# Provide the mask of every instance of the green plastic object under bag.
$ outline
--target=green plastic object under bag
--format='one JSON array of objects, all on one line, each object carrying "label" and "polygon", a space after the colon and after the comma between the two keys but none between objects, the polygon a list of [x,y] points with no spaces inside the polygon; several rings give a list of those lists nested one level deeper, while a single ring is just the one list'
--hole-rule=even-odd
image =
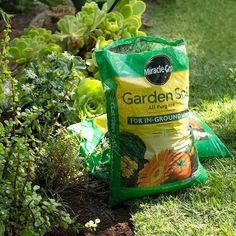
[{"label": "green plastic object under bag", "polygon": [[110,180],[110,206],[113,206],[125,200],[146,195],[179,190],[197,183],[203,182],[207,179],[207,175],[199,161],[191,129],[189,125],[188,99],[189,95],[189,63],[183,39],[172,42],[157,38],[149,37],[135,37],[116,41],[103,49],[96,51],[96,57],[106,97],[106,104],[112,159]]},{"label": "green plastic object under bag", "polygon": [[70,134],[77,139],[80,144],[80,154],[84,157],[88,170],[95,176],[99,178],[107,178],[109,174],[109,169],[111,160],[110,155],[110,147],[108,143],[106,135],[108,131],[107,124],[107,118],[106,114],[97,117],[86,120],[76,124],[71,125],[67,128]]},{"label": "green plastic object under bag", "polygon": [[200,161],[214,158],[219,157],[230,157],[232,156],[228,149],[207,124],[200,119],[194,114],[190,111],[189,123],[190,121],[190,126],[192,129],[196,147]]}]

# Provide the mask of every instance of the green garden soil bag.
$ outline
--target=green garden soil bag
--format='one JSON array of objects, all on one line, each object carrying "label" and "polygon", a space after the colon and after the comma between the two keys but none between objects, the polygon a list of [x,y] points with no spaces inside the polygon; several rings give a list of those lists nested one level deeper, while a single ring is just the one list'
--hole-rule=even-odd
[{"label": "green garden soil bag", "polygon": [[207,178],[207,174],[199,162],[193,136],[189,124],[188,98],[189,88],[189,64],[183,39],[175,42],[169,42],[165,40],[151,37],[135,37],[116,41],[103,49],[96,51],[96,57],[106,97],[106,105],[110,143],[111,147],[112,159],[110,179],[110,207],[130,198],[171,191],[185,188],[194,184],[204,182]]}]

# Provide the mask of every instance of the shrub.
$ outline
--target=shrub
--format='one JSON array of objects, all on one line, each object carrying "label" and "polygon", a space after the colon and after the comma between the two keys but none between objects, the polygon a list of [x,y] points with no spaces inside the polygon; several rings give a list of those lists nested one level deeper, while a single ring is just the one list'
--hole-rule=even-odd
[{"label": "shrub", "polygon": [[[35,175],[35,159],[37,155],[38,146],[41,141],[35,137],[31,126],[35,119],[35,114],[39,114],[37,108],[33,107],[22,112],[19,103],[17,90],[18,82],[9,70],[9,62],[7,58],[10,40],[9,35],[11,28],[8,15],[1,11],[1,13],[6,22],[6,28],[3,33],[5,38],[0,42],[1,46],[0,57],[0,91],[1,103],[5,98],[3,85],[6,81],[10,81],[11,87],[11,91],[8,96],[10,107],[9,105],[10,116],[6,118],[1,117],[2,121],[0,125],[0,183],[1,187],[0,192],[0,216],[1,220],[0,225],[0,235],[43,235],[51,226],[58,225],[65,228],[73,222],[68,213],[61,209],[61,204],[52,199],[44,197],[39,193],[40,187],[32,183]],[[2,109],[0,113],[2,116]]]},{"label": "shrub", "polygon": [[80,159],[80,151],[79,153],[80,146],[77,139],[76,141],[72,136],[67,134],[66,130],[62,127],[58,127],[58,129],[56,133],[47,139],[47,142],[43,146],[40,157],[38,161],[36,172],[37,177],[36,180],[39,185],[44,186],[45,189],[59,192],[75,182],[77,177],[81,176],[85,168],[83,164]]}]

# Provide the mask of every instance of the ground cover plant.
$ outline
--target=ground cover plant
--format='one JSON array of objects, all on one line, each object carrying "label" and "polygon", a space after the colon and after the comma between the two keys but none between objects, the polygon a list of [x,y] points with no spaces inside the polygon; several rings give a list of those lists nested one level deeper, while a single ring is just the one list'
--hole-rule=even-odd
[{"label": "ground cover plant", "polygon": [[146,31],[148,35],[159,36],[170,39],[183,38],[187,41],[187,47],[190,59],[190,108],[209,124],[230,149],[234,157],[231,159],[224,159],[210,160],[202,163],[209,174],[209,181],[203,186],[197,186],[182,192],[146,198],[141,200],[131,202],[132,210],[132,219],[134,223],[136,235],[236,235],[236,206],[235,202],[236,190],[235,172],[236,166],[235,153],[236,155],[236,112],[235,103],[236,99],[235,90],[236,89],[234,69],[236,64],[235,55],[236,43],[232,39],[236,37],[235,31],[233,30],[235,19],[236,2],[232,1],[193,1],[177,0],[175,1],[160,1],[160,5],[150,1],[149,4],[147,15],[153,26]]}]

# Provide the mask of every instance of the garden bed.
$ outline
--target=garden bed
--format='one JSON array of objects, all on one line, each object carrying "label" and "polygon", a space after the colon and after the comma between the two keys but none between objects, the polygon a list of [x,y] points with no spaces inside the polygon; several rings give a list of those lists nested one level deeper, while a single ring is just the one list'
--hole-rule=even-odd
[{"label": "garden bed", "polygon": [[[89,181],[86,183],[77,179],[72,186],[66,188],[56,195],[52,194],[53,198],[57,199],[62,203],[63,207],[80,226],[84,228],[84,224],[91,220],[100,219],[96,232],[89,232],[89,229],[81,229],[79,235],[83,234],[88,235],[98,235],[102,236],[107,235],[120,235],[129,236],[133,235],[133,227],[130,218],[131,218],[128,205],[122,204],[111,209],[108,205],[108,200],[109,188],[106,183],[95,180]],[[47,21],[46,24],[37,25],[41,16],[43,17],[44,13],[49,11],[48,10],[39,8],[25,11],[22,13],[15,14],[11,19],[11,30],[10,34],[11,40],[21,36],[29,26],[43,27],[50,30],[55,31],[57,27],[55,17],[53,17],[53,21]],[[45,235],[77,235],[74,231],[69,228],[68,230],[64,230],[59,227],[54,227]],[[15,116],[15,112],[14,111],[10,113],[3,113],[1,116],[2,122],[5,120]],[[0,39],[4,39],[3,30],[5,25],[4,20],[0,19]],[[14,68],[14,76],[18,69],[22,69],[21,65],[13,66]],[[59,118],[53,116],[49,123],[53,122]],[[62,19],[64,15],[59,15],[58,19]],[[11,89],[11,83],[9,83],[8,89]],[[27,104],[23,109],[27,109],[29,105]],[[89,71],[90,75],[91,77],[93,72]],[[44,121],[41,121],[40,126]],[[12,128],[16,130],[16,127]]]}]

